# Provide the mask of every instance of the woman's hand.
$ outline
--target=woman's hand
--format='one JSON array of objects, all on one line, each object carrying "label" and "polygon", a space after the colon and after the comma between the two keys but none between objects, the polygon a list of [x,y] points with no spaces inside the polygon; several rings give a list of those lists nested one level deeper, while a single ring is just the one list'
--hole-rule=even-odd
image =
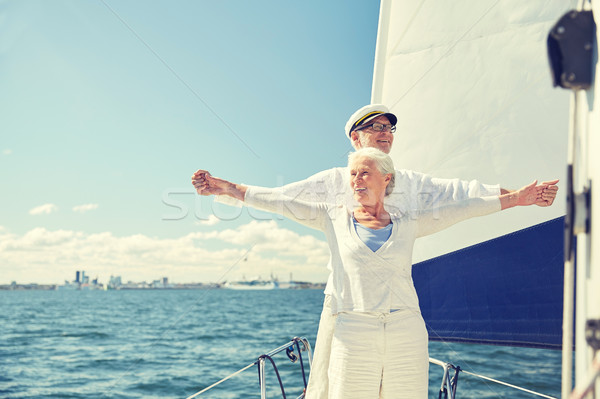
[{"label": "woman's hand", "polygon": [[515,191],[514,193],[516,197],[516,202],[515,206],[527,206],[535,204],[541,199],[541,190],[537,184],[537,179],[534,182]]}]

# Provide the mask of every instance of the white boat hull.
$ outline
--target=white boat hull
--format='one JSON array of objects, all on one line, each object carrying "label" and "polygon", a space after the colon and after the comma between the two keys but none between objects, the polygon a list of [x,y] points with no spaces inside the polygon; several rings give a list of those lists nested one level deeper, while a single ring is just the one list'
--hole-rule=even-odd
[{"label": "white boat hull", "polygon": [[229,282],[224,284],[223,288],[237,290],[271,290],[279,288],[277,283],[272,281],[250,281],[248,282]]}]

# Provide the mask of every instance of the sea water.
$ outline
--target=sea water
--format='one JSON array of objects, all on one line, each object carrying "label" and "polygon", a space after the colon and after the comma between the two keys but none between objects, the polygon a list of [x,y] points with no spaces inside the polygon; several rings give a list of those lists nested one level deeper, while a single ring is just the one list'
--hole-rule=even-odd
[{"label": "sea water", "polygon": [[[0,398],[185,398],[255,361],[258,356],[284,344],[297,335],[305,337],[314,345],[323,298],[322,290],[236,291],[219,289],[212,290],[68,291],[0,291]],[[463,369],[557,397],[560,391],[560,353],[556,351],[431,342],[430,356],[459,366]],[[457,398],[529,398],[534,396],[460,373]],[[257,370],[254,366],[198,398],[260,398]],[[282,376],[288,397],[296,397],[302,392],[303,380],[299,362],[292,363],[283,352],[274,358]],[[437,398],[442,376],[442,367],[430,364],[430,398]],[[271,365],[267,369],[268,398],[283,397]]]}]

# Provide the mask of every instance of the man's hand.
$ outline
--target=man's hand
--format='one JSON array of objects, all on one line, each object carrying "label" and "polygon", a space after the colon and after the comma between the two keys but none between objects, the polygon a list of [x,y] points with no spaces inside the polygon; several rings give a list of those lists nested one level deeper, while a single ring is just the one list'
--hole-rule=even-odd
[{"label": "man's hand", "polygon": [[219,178],[213,177],[211,175],[208,171],[204,170],[197,170],[192,176],[192,183],[198,194],[204,196],[225,194],[227,190],[228,185],[232,185],[227,181]]},{"label": "man's hand", "polygon": [[193,174],[191,179],[194,187],[199,195],[209,196],[210,195],[227,195],[244,202],[244,200],[247,187],[243,185],[235,184],[223,179],[211,176],[209,172],[205,170],[198,170]]},{"label": "man's hand", "polygon": [[556,196],[558,189],[556,185],[558,180],[549,181],[538,184],[536,180],[530,184],[519,189],[511,192],[506,191],[506,193],[501,195],[500,198],[502,209],[506,209],[515,206],[523,206],[536,205],[544,207],[552,205]]},{"label": "man's hand", "polygon": [[515,193],[518,197],[518,201],[517,205],[522,206],[533,205],[533,204],[544,207],[552,205],[556,196],[558,189],[555,183],[558,183],[558,179],[556,180],[543,182],[538,185],[536,181],[516,191]]}]

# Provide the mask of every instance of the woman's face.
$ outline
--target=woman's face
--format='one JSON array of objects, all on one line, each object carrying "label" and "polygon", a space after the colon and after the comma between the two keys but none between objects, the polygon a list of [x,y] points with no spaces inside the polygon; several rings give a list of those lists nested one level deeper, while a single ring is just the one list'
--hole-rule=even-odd
[{"label": "woman's face", "polygon": [[376,161],[366,157],[356,157],[349,166],[350,174],[350,185],[353,191],[354,198],[362,205],[374,205],[380,201],[382,202],[385,195],[385,190],[391,178],[391,174],[382,174],[377,167]]}]

